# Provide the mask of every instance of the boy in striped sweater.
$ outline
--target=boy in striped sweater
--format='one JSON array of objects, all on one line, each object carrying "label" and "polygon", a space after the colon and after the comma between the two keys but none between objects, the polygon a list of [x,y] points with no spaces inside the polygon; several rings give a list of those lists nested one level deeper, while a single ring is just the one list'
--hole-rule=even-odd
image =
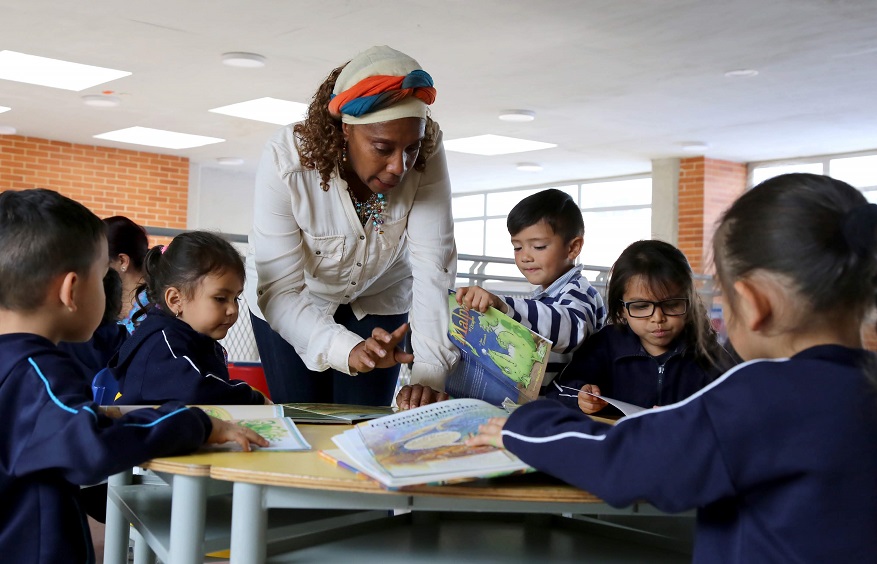
[{"label": "boy in striped sweater", "polygon": [[507,219],[507,225],[514,251],[516,265],[528,282],[538,287],[529,298],[498,296],[480,287],[474,286],[459,288],[455,294],[460,305],[483,312],[489,307],[494,307],[536,332],[550,339],[554,345],[543,382],[543,391],[571,359],[573,353],[587,337],[601,329],[606,321],[606,311],[601,297],[575,263],[583,244],[584,226],[581,211],[569,195],[557,189],[546,189],[521,200],[511,211]]}]

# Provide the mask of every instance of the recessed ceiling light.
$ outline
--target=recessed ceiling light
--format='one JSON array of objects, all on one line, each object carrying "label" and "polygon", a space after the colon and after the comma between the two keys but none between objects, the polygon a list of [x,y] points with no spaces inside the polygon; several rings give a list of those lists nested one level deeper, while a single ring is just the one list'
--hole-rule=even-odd
[{"label": "recessed ceiling light", "polygon": [[0,52],[0,79],[8,80],[75,91],[79,91],[133,74],[129,72],[25,54],[12,51],[6,50]]},{"label": "recessed ceiling light", "polygon": [[730,71],[724,73],[725,77],[732,78],[740,78],[753,77],[758,75],[760,73],[754,69],[738,69]]},{"label": "recessed ceiling light", "polygon": [[121,100],[118,96],[100,94],[98,95],[88,95],[82,96],[83,104],[94,107],[116,107],[121,104]]},{"label": "recessed ceiling light", "polygon": [[268,97],[242,102],[208,110],[211,112],[280,125],[285,125],[301,121],[306,117],[308,108],[307,104]]},{"label": "recessed ceiling light", "polygon": [[2,106],[0,106],[0,113],[3,113],[11,110],[11,108]]},{"label": "recessed ceiling light", "polygon": [[527,122],[535,120],[535,112],[528,110],[505,110],[500,113],[499,118],[500,120],[510,122]]},{"label": "recessed ceiling light", "polygon": [[706,151],[709,147],[709,143],[699,142],[685,142],[681,144],[682,150],[689,152],[702,152]]},{"label": "recessed ceiling light", "polygon": [[445,141],[444,146],[446,150],[488,156],[531,151],[552,148],[558,146],[554,144],[488,134],[477,136]]},{"label": "recessed ceiling light", "polygon": [[95,135],[95,138],[126,143],[172,149],[184,149],[197,147],[226,141],[225,139],[202,136],[136,126],[128,128]]},{"label": "recessed ceiling light", "polygon": [[0,125],[0,135],[14,135],[18,132],[16,128],[12,126]]},{"label": "recessed ceiling light", "polygon": [[229,166],[239,166],[244,164],[244,159],[239,157],[220,157],[216,159],[217,163],[222,165]]},{"label": "recessed ceiling light", "polygon": [[538,172],[543,170],[543,167],[537,163],[532,163],[526,162],[528,163],[518,163],[515,168],[519,171],[530,172]]},{"label": "recessed ceiling light", "polygon": [[259,54],[243,52],[230,52],[222,54],[222,63],[228,66],[247,68],[260,68],[265,66],[265,57]]}]

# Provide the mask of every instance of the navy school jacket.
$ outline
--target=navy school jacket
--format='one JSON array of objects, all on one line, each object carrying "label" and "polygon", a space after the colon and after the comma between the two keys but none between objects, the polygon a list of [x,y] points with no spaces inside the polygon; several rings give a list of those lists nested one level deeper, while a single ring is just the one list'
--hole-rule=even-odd
[{"label": "navy school jacket", "polygon": [[877,549],[877,387],[868,382],[862,367],[867,358],[875,362],[874,353],[827,344],[807,349],[789,359],[752,361],[738,365],[707,387],[683,401],[620,419],[615,427],[592,420],[586,415],[548,399],[525,404],[512,413],[502,433],[505,446],[528,464],[591,492],[618,508],[643,499],[667,513],[698,508],[694,561],[700,563],[874,562]]},{"label": "navy school jacket", "polygon": [[94,563],[94,555],[85,514],[80,507],[80,485],[96,484],[111,475],[155,457],[183,454],[194,450],[206,441],[212,429],[209,418],[200,410],[188,409],[179,403],[165,405],[158,409],[135,410],[116,420],[99,414],[89,386],[82,380],[74,362],[47,339],[33,334],[0,334],[0,419],[3,431],[0,435],[0,561],[29,563]]},{"label": "navy school jacket", "polygon": [[113,321],[101,323],[89,341],[82,343],[61,342],[57,345],[61,350],[65,351],[79,367],[86,381],[90,385],[95,375],[106,366],[111,359],[119,350],[129,335],[125,326]]},{"label": "navy school jacket", "polygon": [[206,335],[197,332],[186,323],[155,308],[146,317],[108,365],[119,382],[120,397],[115,400],[116,405],[155,405],[170,401],[180,401],[186,404],[218,405],[229,404],[264,404],[264,396],[244,382],[230,379],[223,348],[218,342]]},{"label": "navy school jacket", "polygon": [[[659,359],[648,354],[643,347],[639,338],[627,324],[613,324],[607,326],[584,341],[562,373],[558,377],[558,383],[578,390],[587,383],[599,386],[602,395],[646,408],[674,403],[687,397],[706,386],[735,364],[734,359],[723,349],[719,367],[706,369],[698,364],[692,351],[679,338],[674,349]],[[553,387],[546,395],[577,409],[577,399],[558,395],[574,393],[569,391],[560,391]]]}]

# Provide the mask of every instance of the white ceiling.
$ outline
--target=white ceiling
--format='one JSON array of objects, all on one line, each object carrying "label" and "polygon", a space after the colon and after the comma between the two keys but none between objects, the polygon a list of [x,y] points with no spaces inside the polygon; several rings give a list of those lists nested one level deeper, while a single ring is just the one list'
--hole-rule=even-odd
[{"label": "white ceiling", "polygon": [[[0,80],[0,105],[13,108],[0,116],[0,124],[16,127],[20,135],[139,150],[154,150],[93,139],[92,135],[136,125],[223,138],[226,142],[189,150],[156,150],[186,157],[207,167],[218,167],[216,157],[244,157],[244,171],[252,174],[262,146],[277,126],[211,113],[207,109],[267,96],[307,103],[328,71],[374,44],[386,44],[413,55],[434,78],[439,96],[431,111],[449,139],[491,133],[555,143],[557,148],[505,156],[480,156],[448,153],[454,191],[530,185],[649,172],[651,159],[691,155],[680,148],[685,142],[708,142],[707,157],[742,162],[877,149],[877,0],[265,0],[0,0],[0,48],[129,71],[133,75],[79,93]],[[222,52],[247,51],[265,55],[268,65],[261,69],[230,68],[219,63]],[[83,106],[80,96],[113,89],[124,101],[118,109]],[[537,120],[513,125],[497,120],[498,111],[513,108],[536,111]],[[515,170],[515,162],[541,162],[543,172],[526,173]],[[727,78],[727,70],[758,69],[756,78]]]}]

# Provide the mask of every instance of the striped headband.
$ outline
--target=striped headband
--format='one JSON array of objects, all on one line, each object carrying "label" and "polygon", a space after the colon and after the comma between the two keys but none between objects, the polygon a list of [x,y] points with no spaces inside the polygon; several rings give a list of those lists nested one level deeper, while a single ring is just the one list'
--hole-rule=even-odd
[{"label": "striped headband", "polygon": [[431,76],[425,71],[416,68],[405,76],[397,76],[377,75],[364,78],[350,88],[337,94],[333,94],[328,106],[329,114],[336,119],[341,119],[342,114],[358,117],[389,107],[410,97],[418,99],[428,106],[435,101],[436,93]]}]

